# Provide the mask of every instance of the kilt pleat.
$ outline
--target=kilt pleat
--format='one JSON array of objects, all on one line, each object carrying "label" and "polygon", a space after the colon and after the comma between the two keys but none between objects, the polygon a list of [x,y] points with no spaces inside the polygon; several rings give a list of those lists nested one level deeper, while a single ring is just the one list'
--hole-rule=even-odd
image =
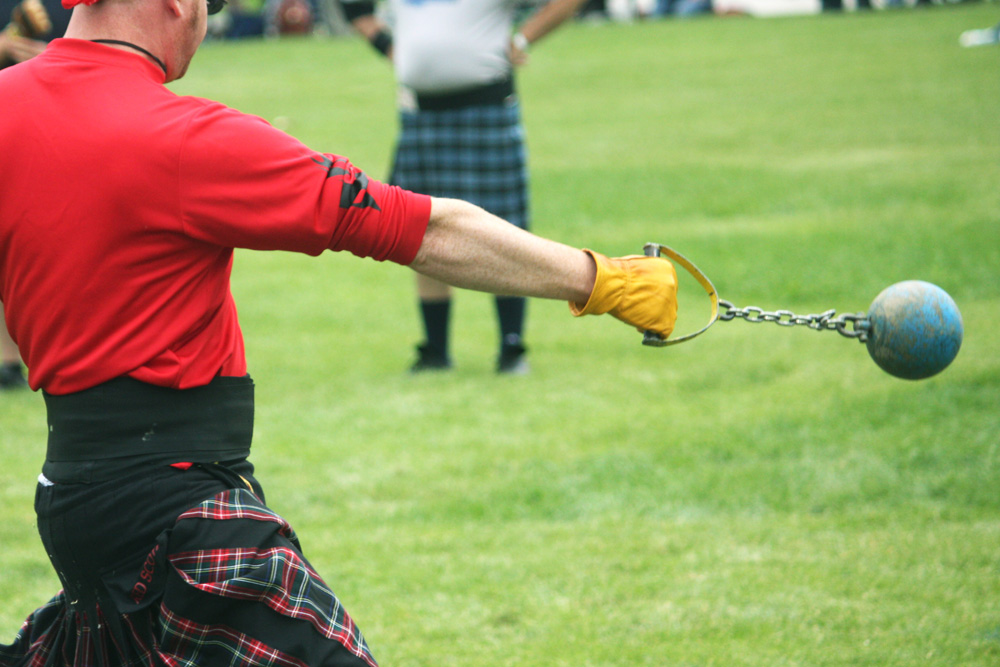
[{"label": "kilt pleat", "polygon": [[473,203],[521,228],[529,228],[529,190],[527,166],[527,153],[519,103],[515,97],[506,103],[439,110],[401,111],[400,116],[400,133],[390,180],[395,185],[431,196],[461,199]]},{"label": "kilt pleat", "polygon": [[[82,606],[62,591],[37,610],[23,624],[12,645],[0,645],[1,667],[186,667],[223,665],[245,667],[303,667],[310,666],[377,667],[363,636],[334,593],[304,557],[293,528],[248,488],[230,488],[211,496],[177,515],[175,521],[158,535],[146,554],[99,574],[100,592],[95,595],[96,603]],[[195,470],[174,477],[175,481],[199,473]]]}]

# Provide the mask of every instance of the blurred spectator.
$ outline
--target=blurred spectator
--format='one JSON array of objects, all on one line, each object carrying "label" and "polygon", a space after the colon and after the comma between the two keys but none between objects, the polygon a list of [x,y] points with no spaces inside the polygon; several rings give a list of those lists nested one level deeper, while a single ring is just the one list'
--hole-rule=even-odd
[{"label": "blurred spectator", "polygon": [[[845,9],[843,0],[821,0],[821,10],[825,12],[838,11],[842,11]],[[872,8],[871,0],[857,0],[855,6],[855,10],[867,10]]]},{"label": "blurred spectator", "polygon": [[0,0],[0,25],[6,26],[0,34],[0,69],[18,63],[40,54],[48,42],[64,34],[70,18],[71,12],[62,7],[60,0]]},{"label": "blurred spectator", "polygon": [[[378,12],[375,0],[342,0],[344,15],[373,48],[392,61],[397,79],[400,129],[390,182],[407,189],[435,196],[469,201],[520,228],[528,230],[530,217],[527,157],[520,103],[515,84],[515,68],[527,64],[529,47],[578,14],[584,0],[554,0],[538,3],[522,23],[515,24],[518,6],[508,0],[461,0],[457,2],[415,2],[411,0],[390,0],[381,7],[391,13],[392,27]],[[418,372],[450,369],[451,288],[446,284],[417,273],[417,299],[425,336],[410,371]],[[497,372],[522,375],[529,370],[523,338],[527,303],[524,297],[498,295],[495,299],[499,333]]]},{"label": "blurred spectator", "polygon": [[223,11],[208,18],[209,24],[209,33],[215,37],[234,39],[249,37],[261,37],[264,33],[264,4],[262,0],[228,0],[227,4]]},{"label": "blurred spectator", "polygon": [[593,19],[602,19],[607,18],[608,14],[607,13],[606,0],[588,0],[580,10],[579,15],[584,18]]},{"label": "blurred spectator", "polygon": [[311,34],[318,24],[322,23],[322,12],[317,0],[266,0],[264,4],[264,33],[269,36],[296,35],[304,35]]},{"label": "blurred spectator", "polygon": [[713,12],[713,5],[712,0],[657,0],[655,11],[655,15],[659,17],[669,16],[684,17],[688,17],[703,14],[709,14]]}]

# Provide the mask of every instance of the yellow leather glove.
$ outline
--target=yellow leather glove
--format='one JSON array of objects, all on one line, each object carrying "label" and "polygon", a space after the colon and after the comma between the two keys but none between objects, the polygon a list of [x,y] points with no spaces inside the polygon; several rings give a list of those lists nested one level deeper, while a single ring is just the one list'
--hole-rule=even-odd
[{"label": "yellow leather glove", "polygon": [[674,266],[668,259],[638,255],[618,258],[610,258],[588,249],[583,249],[594,259],[597,269],[597,275],[591,295],[585,305],[570,302],[569,307],[574,316],[609,313],[618,319],[637,328],[641,333],[649,329],[665,338],[673,331],[677,314],[677,278]]}]

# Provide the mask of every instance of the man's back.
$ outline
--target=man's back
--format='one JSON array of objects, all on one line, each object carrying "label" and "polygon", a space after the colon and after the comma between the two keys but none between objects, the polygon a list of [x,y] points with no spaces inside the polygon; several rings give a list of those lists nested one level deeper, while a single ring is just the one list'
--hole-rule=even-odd
[{"label": "man's back", "polygon": [[[6,316],[32,374],[32,383],[59,393],[128,373],[137,365],[149,363],[149,349],[170,349],[178,329],[211,326],[238,337],[226,281],[203,282],[200,278],[207,268],[227,268],[232,254],[217,247],[176,243],[182,227],[177,200],[178,138],[193,112],[179,113],[182,100],[162,87],[163,72],[140,56],[77,40],[58,40],[42,56],[0,73],[0,90],[10,103],[0,124],[0,146],[5,154],[0,197],[0,248],[9,258],[30,256],[33,260],[0,262],[0,294],[9,305]],[[211,322],[189,321],[201,311],[215,313]],[[171,373],[169,354],[160,361],[158,373]],[[89,376],[95,367],[101,367],[100,377]]]},{"label": "man's back", "polygon": [[213,102],[175,95],[163,86],[164,72],[140,55],[84,40],[55,40],[42,56],[0,73],[0,93],[12,103],[0,119],[0,147],[5,157],[0,168],[0,292],[10,327],[30,369],[32,385],[56,394],[74,392],[124,374],[157,385],[179,388],[203,385],[217,375],[245,375],[245,354],[228,283],[233,247],[287,250],[317,255],[329,248],[384,259],[410,261],[423,228],[409,229],[410,208],[365,206],[371,191],[391,201],[407,195],[371,181],[343,159],[317,153],[260,120]]}]

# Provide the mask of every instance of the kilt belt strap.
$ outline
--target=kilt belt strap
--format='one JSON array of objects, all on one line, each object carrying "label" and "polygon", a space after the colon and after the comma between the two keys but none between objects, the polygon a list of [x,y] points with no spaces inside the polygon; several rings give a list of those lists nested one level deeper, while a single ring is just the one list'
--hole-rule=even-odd
[{"label": "kilt belt strap", "polygon": [[165,460],[210,461],[230,460],[248,457],[252,438],[254,411],[254,386],[250,376],[240,377],[216,377],[209,385],[183,390],[155,386],[126,377],[121,377],[83,391],[66,395],[44,394],[48,417],[47,463],[91,462],[132,457],[151,457]]}]

